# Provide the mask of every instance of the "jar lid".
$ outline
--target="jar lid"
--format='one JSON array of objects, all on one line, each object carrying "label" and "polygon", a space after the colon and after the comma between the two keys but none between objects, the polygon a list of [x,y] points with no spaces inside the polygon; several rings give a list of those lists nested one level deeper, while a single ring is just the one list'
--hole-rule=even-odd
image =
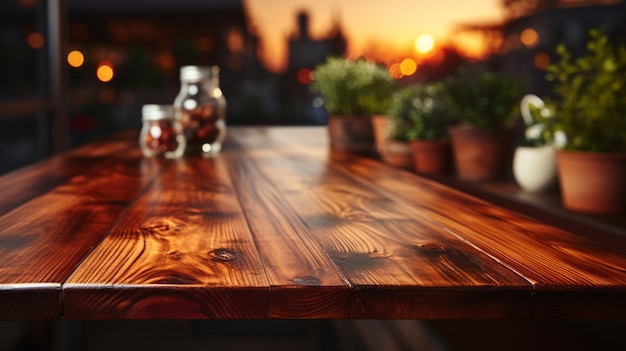
[{"label": "jar lid", "polygon": [[196,66],[190,65],[188,66],[182,66],[180,70],[180,79],[186,81],[197,81],[210,78],[217,77],[219,73],[219,66],[214,65],[212,66]]},{"label": "jar lid", "polygon": [[142,106],[142,120],[157,120],[174,119],[176,111],[173,105],[146,104]]}]

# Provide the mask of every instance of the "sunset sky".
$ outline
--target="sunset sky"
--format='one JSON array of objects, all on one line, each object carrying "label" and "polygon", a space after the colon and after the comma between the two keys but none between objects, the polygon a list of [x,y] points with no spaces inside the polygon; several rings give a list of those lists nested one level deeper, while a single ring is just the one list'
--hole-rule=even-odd
[{"label": "sunset sky", "polygon": [[422,34],[431,34],[438,44],[453,43],[462,49],[476,53],[482,49],[479,42],[470,37],[453,36],[455,27],[461,24],[474,23],[493,23],[500,22],[502,18],[501,0],[374,0],[370,1],[356,0],[243,0],[253,23],[262,40],[264,60],[268,68],[279,71],[283,68],[287,51],[287,38],[297,30],[296,14],[301,10],[306,10],[310,16],[310,33],[316,39],[328,34],[335,19],[339,20],[348,39],[348,56],[355,57],[373,51],[385,53],[404,54],[412,52],[416,38]]}]

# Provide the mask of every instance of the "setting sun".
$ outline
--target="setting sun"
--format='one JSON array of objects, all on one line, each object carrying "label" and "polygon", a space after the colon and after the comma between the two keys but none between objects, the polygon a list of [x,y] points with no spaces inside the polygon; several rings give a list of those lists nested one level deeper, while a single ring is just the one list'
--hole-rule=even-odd
[{"label": "setting sun", "polygon": [[418,37],[415,42],[415,50],[420,53],[422,54],[426,54],[432,51],[434,47],[435,43],[434,39],[431,35],[425,34],[423,34]]}]

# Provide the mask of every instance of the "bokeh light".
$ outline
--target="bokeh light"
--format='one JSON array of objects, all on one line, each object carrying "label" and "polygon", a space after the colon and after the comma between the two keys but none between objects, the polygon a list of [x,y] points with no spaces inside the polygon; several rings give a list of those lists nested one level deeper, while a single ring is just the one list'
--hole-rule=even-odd
[{"label": "bokeh light", "polygon": [[521,34],[520,35],[520,42],[527,47],[532,47],[538,44],[539,40],[539,36],[537,32],[533,29],[532,28],[528,28],[524,30],[523,30]]},{"label": "bokeh light", "polygon": [[405,75],[403,75],[401,70],[400,63],[394,63],[388,69],[391,76],[395,79],[399,79],[403,77]]},{"label": "bokeh light", "polygon": [[32,32],[34,33],[30,33],[27,37],[27,45],[32,48],[34,49],[38,49],[44,46],[44,38],[42,34],[37,32]]},{"label": "bokeh light", "polygon": [[84,63],[84,57],[83,53],[77,50],[72,50],[74,51],[69,52],[67,56],[67,61],[70,66],[75,67],[81,67]]},{"label": "bokeh light", "polygon": [[309,84],[311,83],[313,79],[312,74],[312,70],[308,68],[302,68],[297,71],[297,80],[302,84]]},{"label": "bokeh light", "polygon": [[550,57],[547,53],[538,53],[534,58],[534,66],[539,69],[544,70],[549,66],[551,62]]},{"label": "bokeh light", "polygon": [[99,64],[97,68],[96,74],[98,79],[103,82],[107,82],[111,81],[114,75],[114,70],[112,65],[110,62],[104,61]]},{"label": "bokeh light", "polygon": [[413,74],[417,71],[417,63],[412,59],[408,58],[403,60],[400,64],[400,69],[403,75],[408,76],[412,75]]}]

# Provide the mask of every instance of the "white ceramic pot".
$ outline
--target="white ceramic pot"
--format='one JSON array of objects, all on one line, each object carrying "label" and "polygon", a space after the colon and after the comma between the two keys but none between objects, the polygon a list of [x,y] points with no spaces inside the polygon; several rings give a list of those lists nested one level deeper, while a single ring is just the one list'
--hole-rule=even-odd
[{"label": "white ceramic pot", "polygon": [[521,188],[528,192],[544,192],[550,190],[556,186],[557,182],[557,167],[554,147],[550,144],[545,146],[530,147],[520,146],[516,148],[513,160],[513,174],[516,181]]}]

